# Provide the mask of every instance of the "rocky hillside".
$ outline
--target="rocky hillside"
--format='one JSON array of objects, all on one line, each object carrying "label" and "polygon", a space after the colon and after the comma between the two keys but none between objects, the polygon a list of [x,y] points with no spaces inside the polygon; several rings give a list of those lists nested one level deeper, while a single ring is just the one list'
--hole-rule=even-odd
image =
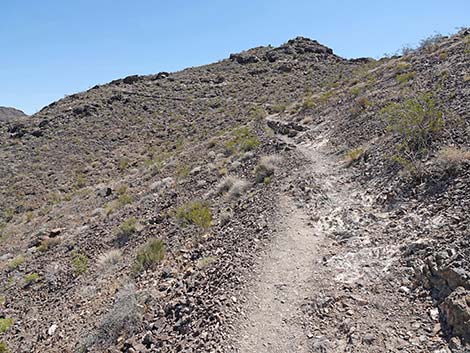
[{"label": "rocky hillside", "polygon": [[13,120],[18,118],[22,118],[26,117],[26,114],[20,110],[14,108],[8,107],[4,107],[0,106],[0,123],[3,122],[9,122]]},{"label": "rocky hillside", "polygon": [[[285,194],[296,198],[296,205],[312,212],[322,204],[309,202],[321,196],[322,184],[310,168],[322,168],[301,146],[318,140],[329,155],[342,160],[339,172],[324,172],[339,183],[348,180],[357,184],[371,202],[371,217],[379,230],[372,242],[398,246],[388,273],[395,279],[406,303],[433,310],[437,328],[427,348],[460,351],[470,342],[469,221],[470,136],[469,101],[470,34],[464,30],[449,38],[440,38],[408,54],[391,58],[345,60],[318,42],[299,37],[279,47],[259,47],[229,57],[217,63],[173,73],[127,77],[56,101],[28,119],[0,125],[0,306],[0,352],[238,352],[237,334],[250,285],[250,274],[277,235]],[[318,319],[314,295],[300,304],[305,309],[299,318],[307,332]],[[421,312],[423,326],[432,324],[426,312]],[[327,215],[307,213],[313,223]],[[387,351],[384,345],[357,351]],[[330,239],[339,247],[346,241],[335,236]],[[386,224],[380,223],[380,214],[387,214]]]}]

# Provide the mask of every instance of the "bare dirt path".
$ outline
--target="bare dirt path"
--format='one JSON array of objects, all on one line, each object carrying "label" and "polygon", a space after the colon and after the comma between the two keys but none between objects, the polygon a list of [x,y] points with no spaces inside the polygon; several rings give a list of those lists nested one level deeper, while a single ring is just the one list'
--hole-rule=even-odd
[{"label": "bare dirt path", "polygon": [[438,321],[428,301],[417,298],[410,298],[408,284],[397,272],[400,245],[387,238],[387,228],[393,223],[388,214],[373,207],[373,198],[367,188],[353,181],[349,171],[343,167],[341,161],[327,150],[327,139],[319,127],[317,131],[299,135],[295,139],[283,138],[294,145],[306,157],[307,163],[303,168],[293,172],[291,184],[295,185],[299,192],[285,192],[281,197],[277,235],[261,258],[252,276],[252,284],[245,296],[249,299],[243,309],[238,328],[237,342],[235,351],[240,353],[343,352],[441,352],[442,342],[438,334]]}]

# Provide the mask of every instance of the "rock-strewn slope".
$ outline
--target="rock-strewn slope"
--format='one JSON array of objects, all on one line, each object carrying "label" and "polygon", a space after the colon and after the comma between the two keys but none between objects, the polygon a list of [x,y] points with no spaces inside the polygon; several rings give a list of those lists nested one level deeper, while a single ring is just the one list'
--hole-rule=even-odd
[{"label": "rock-strewn slope", "polygon": [[[370,59],[346,60],[314,41],[299,37],[278,48],[266,47],[255,48],[207,66],[149,76],[132,76],[56,101],[27,120],[0,125],[0,196],[1,271],[2,341],[13,352],[113,351],[134,352],[219,352],[237,349],[229,338],[237,326],[241,298],[246,297],[247,278],[259,255],[277,232],[281,196],[291,192],[302,204],[318,183],[305,175],[305,182],[290,183],[293,172],[306,165],[306,160],[295,144],[284,142],[277,134],[300,135],[304,142],[324,136],[325,149],[347,159],[348,177],[363,185],[372,209],[387,212],[387,224],[376,235],[381,245],[385,236],[403,245],[395,258],[393,275],[407,299],[439,307],[442,326],[436,337],[451,339],[455,350],[468,341],[468,255],[469,116],[469,33],[463,31],[408,55],[376,61]],[[305,303],[304,327],[315,321],[315,296]],[[418,149],[411,128],[424,113],[425,122]],[[343,238],[330,239],[341,246]],[[419,117],[409,123],[407,116]],[[367,220],[381,218],[369,214]]]}]

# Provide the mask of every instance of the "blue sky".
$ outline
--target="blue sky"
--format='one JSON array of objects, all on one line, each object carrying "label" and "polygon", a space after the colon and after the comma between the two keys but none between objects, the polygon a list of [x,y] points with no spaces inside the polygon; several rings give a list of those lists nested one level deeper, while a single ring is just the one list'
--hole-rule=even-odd
[{"label": "blue sky", "polygon": [[447,34],[462,26],[470,26],[470,0],[356,0],[352,1],[264,0],[223,1],[207,0],[171,0],[165,1],[131,0],[0,0],[0,105],[14,106],[30,114],[65,95],[85,90],[95,85],[132,74],[148,74],[163,71],[173,71],[216,61],[227,57],[231,53],[261,45],[278,45],[298,35],[310,37],[330,47],[338,54],[345,57],[371,56],[378,57],[395,51],[406,44],[416,45],[419,40],[436,32]]}]

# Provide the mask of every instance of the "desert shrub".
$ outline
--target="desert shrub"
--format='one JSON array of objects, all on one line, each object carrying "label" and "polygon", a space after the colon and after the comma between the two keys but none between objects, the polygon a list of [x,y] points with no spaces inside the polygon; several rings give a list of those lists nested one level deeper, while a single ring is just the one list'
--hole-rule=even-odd
[{"label": "desert shrub", "polygon": [[396,79],[399,84],[403,85],[414,79],[416,75],[415,71],[411,72],[400,74],[396,76]]},{"label": "desert shrub", "polygon": [[121,158],[120,158],[118,162],[118,167],[120,171],[122,171],[126,170],[129,166],[129,159],[125,157]]},{"label": "desert shrub", "polygon": [[217,258],[213,256],[209,256],[202,258],[198,260],[197,265],[198,268],[204,268],[208,266],[217,260]]},{"label": "desert shrub", "polygon": [[464,163],[470,162],[470,151],[464,149],[453,147],[444,147],[438,152],[437,157],[438,162],[444,169],[449,170],[455,169]]},{"label": "desert shrub", "polygon": [[249,183],[245,180],[241,179],[237,179],[233,184],[228,191],[227,196],[228,198],[233,199],[238,198],[243,195],[243,194],[249,187]]},{"label": "desert shrub", "polygon": [[100,255],[97,261],[99,269],[106,270],[113,267],[119,263],[122,259],[122,253],[119,249],[114,249]]},{"label": "desert shrub", "polygon": [[245,190],[249,187],[249,183],[242,179],[238,178],[234,176],[225,176],[217,186],[217,194],[226,193],[229,198],[236,198],[241,196]]},{"label": "desert shrub", "polygon": [[13,325],[14,321],[12,318],[0,318],[0,333],[4,333]]},{"label": "desert shrub", "polygon": [[137,253],[133,269],[134,272],[139,272],[145,269],[147,269],[163,260],[165,255],[165,246],[164,242],[160,239],[152,239],[141,248]]},{"label": "desert shrub", "polygon": [[360,147],[358,147],[347,152],[346,157],[346,165],[349,166],[351,165],[360,159],[361,159],[365,152],[364,148]]},{"label": "desert shrub", "polygon": [[25,283],[27,284],[31,284],[39,281],[40,277],[38,273],[32,273],[25,276]]},{"label": "desert shrub", "polygon": [[271,111],[275,113],[280,113],[284,112],[287,108],[288,107],[284,104],[279,104],[275,105],[271,107]]},{"label": "desert shrub", "polygon": [[5,342],[1,341],[0,342],[0,353],[7,353],[11,352],[9,351],[7,346]]},{"label": "desert shrub", "polygon": [[443,114],[437,107],[434,99],[431,94],[422,94],[417,97],[405,100],[403,103],[391,103],[379,112],[386,121],[388,125],[388,130],[398,135],[402,142],[400,147],[405,150],[420,151],[429,147],[434,137],[442,131],[444,126]]},{"label": "desert shrub", "polygon": [[88,269],[88,257],[83,254],[76,252],[75,252],[72,257],[72,264],[74,271],[75,275],[79,275],[85,273]]},{"label": "desert shrub", "polygon": [[208,205],[202,202],[196,201],[184,205],[179,207],[176,211],[176,218],[184,224],[192,223],[202,228],[209,228],[211,224],[212,220],[212,214],[210,209]]},{"label": "desert shrub", "polygon": [[275,171],[275,157],[271,156],[263,156],[265,157],[261,157],[259,162],[254,171],[255,175],[256,182],[260,183],[265,182],[266,178],[271,178]]},{"label": "desert shrub", "polygon": [[437,107],[435,102],[431,94],[427,93],[408,99],[401,103],[392,103],[382,109],[380,113],[382,117],[387,123],[389,132],[394,134],[400,139],[396,145],[396,154],[392,159],[404,167],[414,175],[417,176],[424,174],[420,161],[423,156],[427,154],[433,141],[443,129],[444,125],[443,114]]},{"label": "desert shrub", "polygon": [[237,178],[238,177],[227,175],[220,181],[216,188],[217,193],[220,194],[227,192],[233,185],[236,182]]},{"label": "desert shrub", "polygon": [[143,312],[138,299],[134,285],[127,285],[118,291],[113,305],[109,312],[104,315],[99,325],[95,340],[100,344],[108,345],[115,343],[119,336],[127,337],[137,332],[141,324]]},{"label": "desert shrub", "polygon": [[178,180],[186,178],[189,176],[191,169],[191,168],[189,165],[185,164],[181,164],[179,165],[178,165],[175,171],[175,175]]},{"label": "desert shrub", "polygon": [[133,198],[127,193],[127,186],[123,185],[122,185],[117,188],[116,192],[118,195],[117,199],[113,201],[106,205],[105,210],[107,215],[109,215],[116,211],[116,210],[121,208],[133,202]]},{"label": "desert shrub", "polygon": [[330,91],[325,92],[319,97],[319,101],[322,103],[327,104],[330,99],[330,98],[334,96],[335,92],[334,90],[330,90]]},{"label": "desert shrub", "polygon": [[120,224],[118,228],[115,230],[116,238],[117,241],[120,246],[124,245],[129,239],[131,235],[135,233],[137,230],[137,225],[138,223],[136,218],[135,217],[131,217]]},{"label": "desert shrub", "polygon": [[25,262],[25,258],[23,255],[19,255],[13,259],[8,263],[8,267],[13,270],[14,269],[18,268],[19,266]]},{"label": "desert shrub", "polygon": [[134,217],[132,217],[122,222],[118,229],[118,234],[126,235],[127,236],[132,234],[136,232],[137,226],[137,219]]},{"label": "desert shrub", "polygon": [[351,88],[350,87],[349,93],[350,91],[351,96],[356,97],[361,93],[362,89],[362,87],[358,85],[355,86]]},{"label": "desert shrub", "polygon": [[259,146],[260,142],[257,136],[247,127],[240,127],[233,132],[233,138],[225,143],[225,147],[226,151],[232,154],[238,152],[244,152],[252,150]]},{"label": "desert shrub", "polygon": [[315,103],[313,97],[310,95],[306,95],[308,96],[304,97],[303,102],[302,100],[301,110],[307,110],[312,109],[315,107]]},{"label": "desert shrub", "polygon": [[85,187],[87,182],[85,175],[82,173],[77,173],[75,177],[75,183],[74,181],[75,187],[75,188],[79,189]]},{"label": "desert shrub", "polygon": [[265,110],[260,106],[255,106],[250,109],[249,114],[250,117],[255,120],[260,120],[264,118],[267,114]]},{"label": "desert shrub", "polygon": [[38,248],[38,250],[44,252],[56,246],[61,243],[61,238],[59,237],[55,237],[53,238],[46,238],[42,240],[40,245]]},{"label": "desert shrub", "polygon": [[418,50],[429,52],[429,51],[433,51],[438,44],[446,37],[441,34],[437,33],[434,34],[426,38],[421,40],[419,45]]}]

